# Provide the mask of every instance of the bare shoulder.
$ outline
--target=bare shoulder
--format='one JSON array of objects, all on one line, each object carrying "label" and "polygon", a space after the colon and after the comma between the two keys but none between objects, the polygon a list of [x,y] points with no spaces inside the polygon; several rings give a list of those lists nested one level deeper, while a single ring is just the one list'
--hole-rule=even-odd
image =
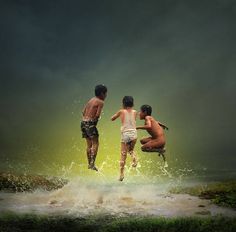
[{"label": "bare shoulder", "polygon": [[125,110],[124,109],[120,109],[118,112],[121,114],[124,114]]},{"label": "bare shoulder", "polygon": [[147,120],[151,120],[152,122],[153,118],[152,116],[147,116],[146,115],[145,120],[149,121]]},{"label": "bare shoulder", "polygon": [[146,116],[145,119],[145,124],[150,123],[150,116]]},{"label": "bare shoulder", "polygon": [[104,105],[104,101],[98,98],[95,98],[96,103],[100,106],[103,106]]},{"label": "bare shoulder", "polygon": [[157,121],[153,116],[152,116],[150,116],[151,119],[150,120],[158,122]]},{"label": "bare shoulder", "polygon": [[87,103],[88,104],[94,104],[96,100],[93,96]]}]

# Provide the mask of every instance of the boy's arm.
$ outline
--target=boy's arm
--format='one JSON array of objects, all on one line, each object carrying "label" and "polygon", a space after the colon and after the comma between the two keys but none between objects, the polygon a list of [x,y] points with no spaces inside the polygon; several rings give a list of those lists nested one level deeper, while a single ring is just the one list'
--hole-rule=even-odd
[{"label": "boy's arm", "polygon": [[138,113],[139,112],[135,111],[135,120],[137,120]]},{"label": "boy's arm", "polygon": [[120,118],[121,111],[119,111],[111,117],[112,122],[113,121],[117,119],[119,116]]},{"label": "boy's arm", "polygon": [[145,125],[143,126],[139,126],[135,128],[137,129],[146,129],[146,130],[151,128],[151,122],[150,118],[146,117],[145,121]]},{"label": "boy's arm", "polygon": [[102,102],[100,103],[99,103],[96,114],[95,116],[97,120],[99,119],[102,111],[102,109],[104,105],[104,103]]},{"label": "boy's arm", "polygon": [[165,125],[158,121],[158,124],[164,129],[169,130],[169,128]]}]

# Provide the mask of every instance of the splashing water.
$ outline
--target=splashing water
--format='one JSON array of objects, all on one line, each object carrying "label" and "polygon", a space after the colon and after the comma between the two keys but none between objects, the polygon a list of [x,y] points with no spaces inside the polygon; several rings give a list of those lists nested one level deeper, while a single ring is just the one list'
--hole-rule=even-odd
[{"label": "splashing water", "polygon": [[198,205],[205,205],[207,210],[213,215],[219,214],[220,213],[226,215],[233,215],[231,210],[222,208],[212,205],[207,200],[203,200],[188,195],[180,194],[169,194],[167,191],[171,184],[167,183],[152,184],[141,181],[135,182],[126,182],[122,183],[111,181],[104,184],[104,177],[101,175],[94,175],[93,180],[90,178],[74,178],[65,186],[61,189],[51,192],[40,191],[38,190],[33,193],[19,193],[15,194],[3,193],[0,194],[2,201],[0,201],[0,208],[4,211],[12,211],[20,213],[37,213],[50,215],[53,214],[58,214],[78,216],[84,216],[92,214],[107,214],[119,216],[132,215],[158,215],[170,217],[175,216],[186,216],[193,215],[199,211]]},{"label": "splashing water", "polygon": [[[80,216],[94,214],[109,214],[118,216],[127,215],[158,215],[171,217],[172,216],[186,216],[195,215],[199,210],[198,205],[205,205],[205,211],[209,211],[213,215],[221,213],[225,215],[233,215],[232,211],[212,205],[208,201],[199,199],[188,195],[180,194],[170,194],[168,190],[173,187],[187,185],[193,185],[199,182],[200,176],[205,174],[206,168],[193,168],[193,165],[177,160],[170,160],[169,167],[165,167],[163,161],[157,156],[139,156],[138,166],[134,169],[130,163],[130,158],[128,155],[125,171],[125,178],[123,182],[118,182],[119,170],[119,159],[115,160],[108,154],[101,163],[97,163],[99,172],[88,170],[85,162],[80,162],[73,161],[66,165],[62,165],[54,163],[50,164],[38,161],[45,173],[50,173],[70,180],[68,184],[61,189],[49,192],[47,191],[37,190],[32,193],[25,192],[21,193],[0,193],[0,212],[11,211],[22,213],[57,214],[76,215]],[[31,162],[27,167],[27,163],[22,164],[18,163],[18,168],[14,167],[9,163],[10,170],[17,170],[30,173]]]},{"label": "splashing water", "polygon": [[[30,193],[25,192],[21,193],[0,193],[0,208],[2,212],[8,211],[12,211],[20,213],[35,213],[51,215],[58,214],[78,216],[84,216],[92,214],[107,214],[119,216],[132,215],[154,215],[170,217],[196,215],[199,211],[198,205],[205,205],[204,210],[211,215],[223,214],[229,216],[236,216],[234,211],[213,205],[208,201],[184,194],[170,194],[169,189],[178,185],[186,185],[193,184],[193,180],[189,181],[188,176],[194,176],[194,171],[187,166],[183,168],[175,169],[173,168],[165,169],[161,163],[156,165],[155,175],[145,175],[142,171],[140,162],[136,169],[127,165],[125,173],[125,182],[119,182],[116,176],[108,176],[105,171],[107,166],[114,165],[108,160],[104,160],[99,167],[99,172],[88,170],[85,164],[77,164],[72,162],[68,167],[63,167],[60,169],[64,172],[63,177],[68,176],[74,167],[79,166],[79,171],[78,176],[70,179],[69,183],[59,190],[49,192],[40,190]],[[149,163],[143,162],[142,165],[149,167]]]}]

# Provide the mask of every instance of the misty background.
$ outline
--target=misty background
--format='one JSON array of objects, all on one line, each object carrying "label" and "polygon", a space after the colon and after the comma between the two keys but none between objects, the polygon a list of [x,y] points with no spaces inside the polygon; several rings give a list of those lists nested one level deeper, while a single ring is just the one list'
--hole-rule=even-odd
[{"label": "misty background", "polygon": [[[208,168],[235,169],[236,161],[236,110],[235,106],[236,92],[236,29],[236,2],[232,0],[191,1],[187,0],[126,0],[112,1],[106,0],[74,1],[35,1],[25,0],[11,1],[3,0],[0,4],[0,121],[0,166],[2,170],[27,162],[34,170],[42,168],[41,163],[66,165],[73,161],[86,163],[85,142],[81,137],[80,124],[82,107],[90,97],[93,97],[95,85],[103,83],[108,87],[108,96],[105,103],[102,119],[99,123],[100,139],[99,162],[109,155],[119,158],[119,122],[112,123],[109,119],[121,106],[121,100],[124,95],[132,95],[135,100],[135,107],[137,111],[142,104],[150,104],[153,108],[153,116],[171,128],[166,134],[169,159],[182,159]],[[138,126],[144,122],[137,120]],[[146,136],[145,131],[138,136]]]}]

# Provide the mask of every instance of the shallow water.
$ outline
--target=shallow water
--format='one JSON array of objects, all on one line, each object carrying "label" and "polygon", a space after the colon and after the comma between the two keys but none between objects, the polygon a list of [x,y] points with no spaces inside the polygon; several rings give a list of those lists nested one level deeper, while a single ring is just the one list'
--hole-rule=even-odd
[{"label": "shallow water", "polygon": [[[181,162],[182,167],[177,166],[173,161],[168,168],[164,168],[163,163],[160,159],[156,159],[154,167],[150,168],[154,161],[150,159],[144,159],[134,170],[128,162],[125,172],[125,178],[123,182],[118,182],[118,162],[104,161],[98,166],[99,172],[88,170],[86,164],[77,164],[73,162],[66,167],[57,167],[61,170],[60,177],[69,179],[69,183],[61,189],[49,192],[38,189],[32,193],[25,192],[21,193],[8,193],[0,192],[0,212],[12,211],[19,213],[30,213],[51,215],[60,214],[64,215],[83,216],[94,214],[108,214],[117,216],[134,215],[148,215],[169,217],[184,216],[197,216],[222,215],[235,217],[236,211],[211,204],[209,200],[204,200],[185,194],[170,194],[169,190],[174,187],[179,186],[191,186],[229,179],[236,179],[236,172],[233,170],[211,170],[201,167],[192,167],[193,165]],[[107,173],[109,168],[115,168],[113,175]],[[71,175],[75,167],[76,167],[76,175]]]},{"label": "shallow water", "polygon": [[82,177],[72,178],[68,184],[61,189],[55,191],[49,192],[38,190],[32,193],[0,193],[0,206],[1,212],[11,211],[19,213],[29,213],[53,215],[57,214],[79,216],[84,216],[92,214],[107,214],[119,216],[132,215],[148,215],[168,217],[206,215],[204,216],[215,215],[236,216],[236,211],[211,204],[209,200],[204,200],[184,194],[170,194],[168,190],[177,185],[193,185],[201,183],[198,179],[189,178],[181,179],[168,176],[162,177],[145,177],[139,178],[136,176],[127,176],[124,182],[119,182],[116,178],[107,177],[102,173],[92,172],[91,177]]}]

